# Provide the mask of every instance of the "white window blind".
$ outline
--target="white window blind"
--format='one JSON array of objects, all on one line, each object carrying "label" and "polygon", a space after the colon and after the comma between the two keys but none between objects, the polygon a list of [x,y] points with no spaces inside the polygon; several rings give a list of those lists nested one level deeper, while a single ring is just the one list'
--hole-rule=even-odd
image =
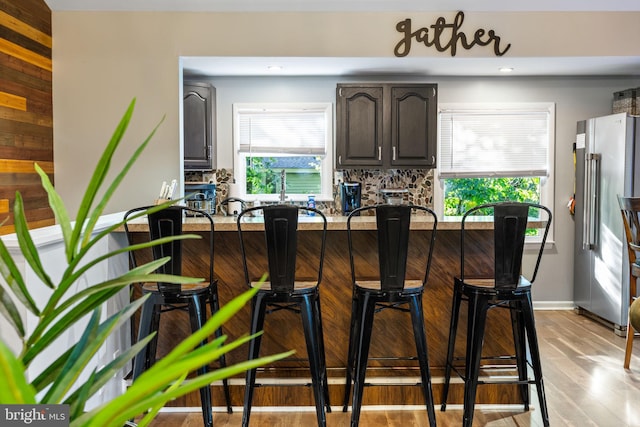
[{"label": "white window blind", "polygon": [[466,178],[536,176],[545,177],[549,175],[549,152],[551,111],[547,108],[523,108],[514,107],[508,108],[441,110],[439,117],[440,121],[439,174],[440,178]]},{"label": "white window blind", "polygon": [[326,108],[295,110],[285,109],[244,109],[238,110],[237,115],[239,126],[239,151],[245,153],[276,153],[326,155],[327,127]]}]

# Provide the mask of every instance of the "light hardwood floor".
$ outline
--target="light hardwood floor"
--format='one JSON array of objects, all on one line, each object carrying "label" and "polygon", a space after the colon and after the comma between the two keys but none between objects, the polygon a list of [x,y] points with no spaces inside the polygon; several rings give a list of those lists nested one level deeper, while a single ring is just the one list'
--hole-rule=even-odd
[{"label": "light hardwood floor", "polygon": [[[551,426],[607,427],[640,426],[640,338],[637,336],[630,370],[623,369],[624,347],[624,338],[615,335],[611,329],[587,317],[571,311],[536,311],[536,318]],[[521,405],[505,408],[477,407],[474,416],[474,426],[490,426],[494,427],[511,426],[543,426],[535,400],[530,411],[523,413]],[[368,410],[364,407],[359,424],[364,427],[423,427],[429,426],[425,411]],[[272,427],[315,426],[315,412],[260,412],[253,410],[251,418],[251,427]],[[202,425],[201,412],[186,413],[161,413],[153,423],[154,427],[193,427]],[[441,412],[438,403],[436,409],[438,427],[461,426],[461,407],[448,407],[447,412]],[[219,427],[241,426],[242,412],[239,407],[234,414],[214,413],[214,426]],[[336,405],[332,413],[327,414],[327,427],[349,426],[350,412],[345,413]],[[441,400],[436,395],[436,403]]]}]

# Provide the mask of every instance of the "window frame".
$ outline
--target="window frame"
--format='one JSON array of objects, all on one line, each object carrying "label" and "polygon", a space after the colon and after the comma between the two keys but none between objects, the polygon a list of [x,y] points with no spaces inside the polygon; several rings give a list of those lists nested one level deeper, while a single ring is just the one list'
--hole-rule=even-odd
[{"label": "window frame", "polygon": [[[325,132],[325,154],[321,160],[320,172],[321,180],[321,194],[315,194],[317,201],[333,201],[333,131],[333,103],[329,102],[262,103],[256,102],[254,103],[234,103],[232,106],[234,161],[233,177],[238,189],[236,196],[248,201],[274,202],[280,200],[280,194],[246,194],[246,159],[251,156],[251,153],[240,151],[240,134],[238,114],[243,110],[252,109],[296,110],[311,109],[320,109],[324,111],[326,127]],[[316,156],[311,154],[279,152],[271,153],[255,153],[256,156],[265,157],[308,156]],[[300,202],[307,201],[309,194],[291,193],[286,193],[287,201]]]},{"label": "window frame", "polygon": [[[440,153],[441,136],[440,125],[441,113],[444,111],[459,110],[463,110],[467,111],[472,110],[520,110],[524,109],[542,111],[547,111],[549,114],[548,130],[549,134],[549,144],[547,152],[548,160],[548,177],[540,177],[540,204],[545,205],[554,213],[555,189],[555,148],[556,144],[555,131],[555,103],[551,102],[523,102],[521,103],[443,103],[438,106],[438,152]],[[460,221],[462,217],[452,216],[444,216],[444,178],[440,178],[439,170],[440,166],[439,163],[441,159],[439,157],[438,162],[438,167],[433,175],[433,208],[439,218],[445,221]],[[553,223],[547,238],[548,243],[554,243]]]}]

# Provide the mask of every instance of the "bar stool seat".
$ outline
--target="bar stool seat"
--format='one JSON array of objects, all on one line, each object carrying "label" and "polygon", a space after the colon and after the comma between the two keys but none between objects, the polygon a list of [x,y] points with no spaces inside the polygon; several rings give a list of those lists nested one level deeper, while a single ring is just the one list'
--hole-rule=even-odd
[{"label": "bar stool seat", "polygon": [[[327,378],[320,301],[319,285],[322,279],[327,223],[325,215],[317,209],[292,205],[269,205],[255,207],[244,210],[238,216],[237,221],[245,280],[248,287],[261,287],[252,300],[250,334],[255,334],[263,330],[266,315],[281,310],[291,311],[301,316],[306,346],[316,411],[318,426],[326,426],[326,413],[331,411]],[[322,226],[319,247],[306,252],[303,262],[299,263],[297,240],[298,216],[313,213]],[[246,380],[242,426],[248,427],[252,406],[254,389],[257,385],[257,369],[249,369],[246,374]],[[247,231],[245,225],[247,219],[256,214],[258,211],[264,219],[264,238],[261,243],[247,242],[246,233],[255,235],[256,231]],[[248,360],[258,359],[263,336],[259,335],[250,341]],[[264,283],[258,280],[268,270],[268,279]],[[298,271],[299,264],[305,264],[304,271]],[[262,268],[264,259],[266,253],[266,267]],[[287,324],[282,328],[289,328],[293,325]]]},{"label": "bar stool seat", "polygon": [[[425,207],[410,205],[396,205],[385,204],[362,207],[351,212],[347,220],[347,231],[353,290],[349,343],[343,411],[347,412],[352,380],[353,388],[351,426],[358,426],[365,382],[374,318],[375,313],[387,309],[410,313],[413,333],[416,349],[416,356],[404,357],[402,359],[418,360],[421,377],[421,383],[430,426],[435,427],[436,423],[424,320],[422,297],[429,274],[438,218],[433,211]],[[359,246],[371,243],[367,241],[357,243],[351,225],[352,217],[365,215],[371,213],[376,214],[378,254],[378,279],[371,278],[377,274],[366,268],[357,269],[355,261],[361,252]],[[433,217],[432,228],[422,240],[426,246],[421,258],[424,268],[419,271],[420,279],[406,276],[409,244],[411,213],[421,213]],[[362,260],[364,265],[370,266],[369,260]]]},{"label": "bar stool seat", "polygon": [[[208,265],[204,266],[208,272],[208,278],[203,282],[186,284],[154,283],[142,283],[138,285],[142,294],[150,295],[143,305],[141,311],[137,341],[141,340],[153,333],[157,334],[145,348],[136,355],[133,365],[133,380],[137,378],[155,362],[160,324],[160,318],[163,313],[179,310],[188,312],[190,325],[193,332],[201,328],[207,319],[207,303],[212,313],[219,311],[218,283],[213,274],[214,260],[214,225],[212,217],[205,211],[174,205],[158,211],[147,212],[157,207],[148,206],[131,209],[124,216],[124,228],[129,244],[135,244],[136,234],[129,230],[128,220],[139,217],[146,217],[149,228],[148,241],[178,236],[182,235],[183,218],[187,212],[192,216],[198,216],[209,220],[210,229],[207,233],[209,241]],[[146,256],[153,260],[169,257],[169,261],[159,268],[158,274],[182,275],[184,254],[183,249],[189,240],[177,239],[154,245],[148,254],[142,254],[143,250],[129,252],[132,269],[137,266],[139,257]],[[213,421],[210,385],[200,389],[204,426],[213,426]],[[222,381],[228,414],[232,412],[230,393],[227,379]],[[209,368],[206,364],[197,371],[199,375],[207,373]],[[219,360],[220,367],[226,367],[226,362],[224,354]],[[222,332],[219,328],[215,333],[216,337],[222,337]]]},{"label": "bar stool seat", "polygon": [[[477,385],[491,383],[512,383],[518,385],[525,410],[529,410],[529,384],[536,384],[543,425],[549,427],[549,418],[547,409],[531,294],[531,289],[537,273],[551,221],[551,213],[547,207],[531,203],[504,202],[477,206],[464,213],[461,225],[460,275],[454,278],[454,290],[441,410],[445,412],[450,379],[453,370],[464,380],[464,396],[463,427],[472,427]],[[474,260],[465,257],[465,251],[472,251],[473,238],[466,238],[465,223],[474,215],[493,217],[494,253],[479,254],[493,259],[493,273],[477,272],[473,266]],[[488,311],[495,308],[510,310],[512,332],[514,339],[515,356],[493,355],[483,357],[482,350]],[[522,273],[522,258],[527,232],[539,228],[544,231],[537,241],[538,248],[535,266],[529,280]],[[515,361],[518,379],[495,378],[478,379],[484,362]],[[454,357],[460,307],[464,300],[468,306],[466,350],[464,358]],[[528,378],[529,363],[533,370],[533,379]],[[536,226],[528,225],[530,217],[535,218]],[[532,361],[527,361],[527,344]],[[463,359],[465,365],[456,364]]]}]

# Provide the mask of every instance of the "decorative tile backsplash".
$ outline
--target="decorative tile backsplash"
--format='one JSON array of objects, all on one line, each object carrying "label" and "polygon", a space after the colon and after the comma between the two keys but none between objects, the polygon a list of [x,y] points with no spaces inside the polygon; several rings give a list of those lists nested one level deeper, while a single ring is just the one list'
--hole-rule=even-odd
[{"label": "decorative tile backsplash", "polygon": [[382,170],[355,169],[343,171],[344,182],[353,181],[362,183],[362,205],[368,205],[382,202],[382,198],[379,191],[386,188],[401,189],[406,189],[409,191],[408,196],[410,203],[431,207],[433,203],[433,171],[420,169],[398,170]]},{"label": "decorative tile backsplash", "polygon": [[[362,183],[361,205],[365,206],[382,202],[380,190],[386,188],[408,189],[408,202],[418,205],[433,207],[433,170],[412,169],[406,170],[385,170],[353,169],[343,171],[343,178],[345,182],[353,181]],[[185,182],[216,182],[216,212],[220,212],[219,207],[220,202],[229,196],[229,185],[233,179],[233,171],[229,169],[219,169],[215,171],[190,171],[185,173]],[[341,215],[341,207],[339,186],[335,185],[333,191],[334,198],[333,202],[318,202],[316,207],[328,215]]]}]

